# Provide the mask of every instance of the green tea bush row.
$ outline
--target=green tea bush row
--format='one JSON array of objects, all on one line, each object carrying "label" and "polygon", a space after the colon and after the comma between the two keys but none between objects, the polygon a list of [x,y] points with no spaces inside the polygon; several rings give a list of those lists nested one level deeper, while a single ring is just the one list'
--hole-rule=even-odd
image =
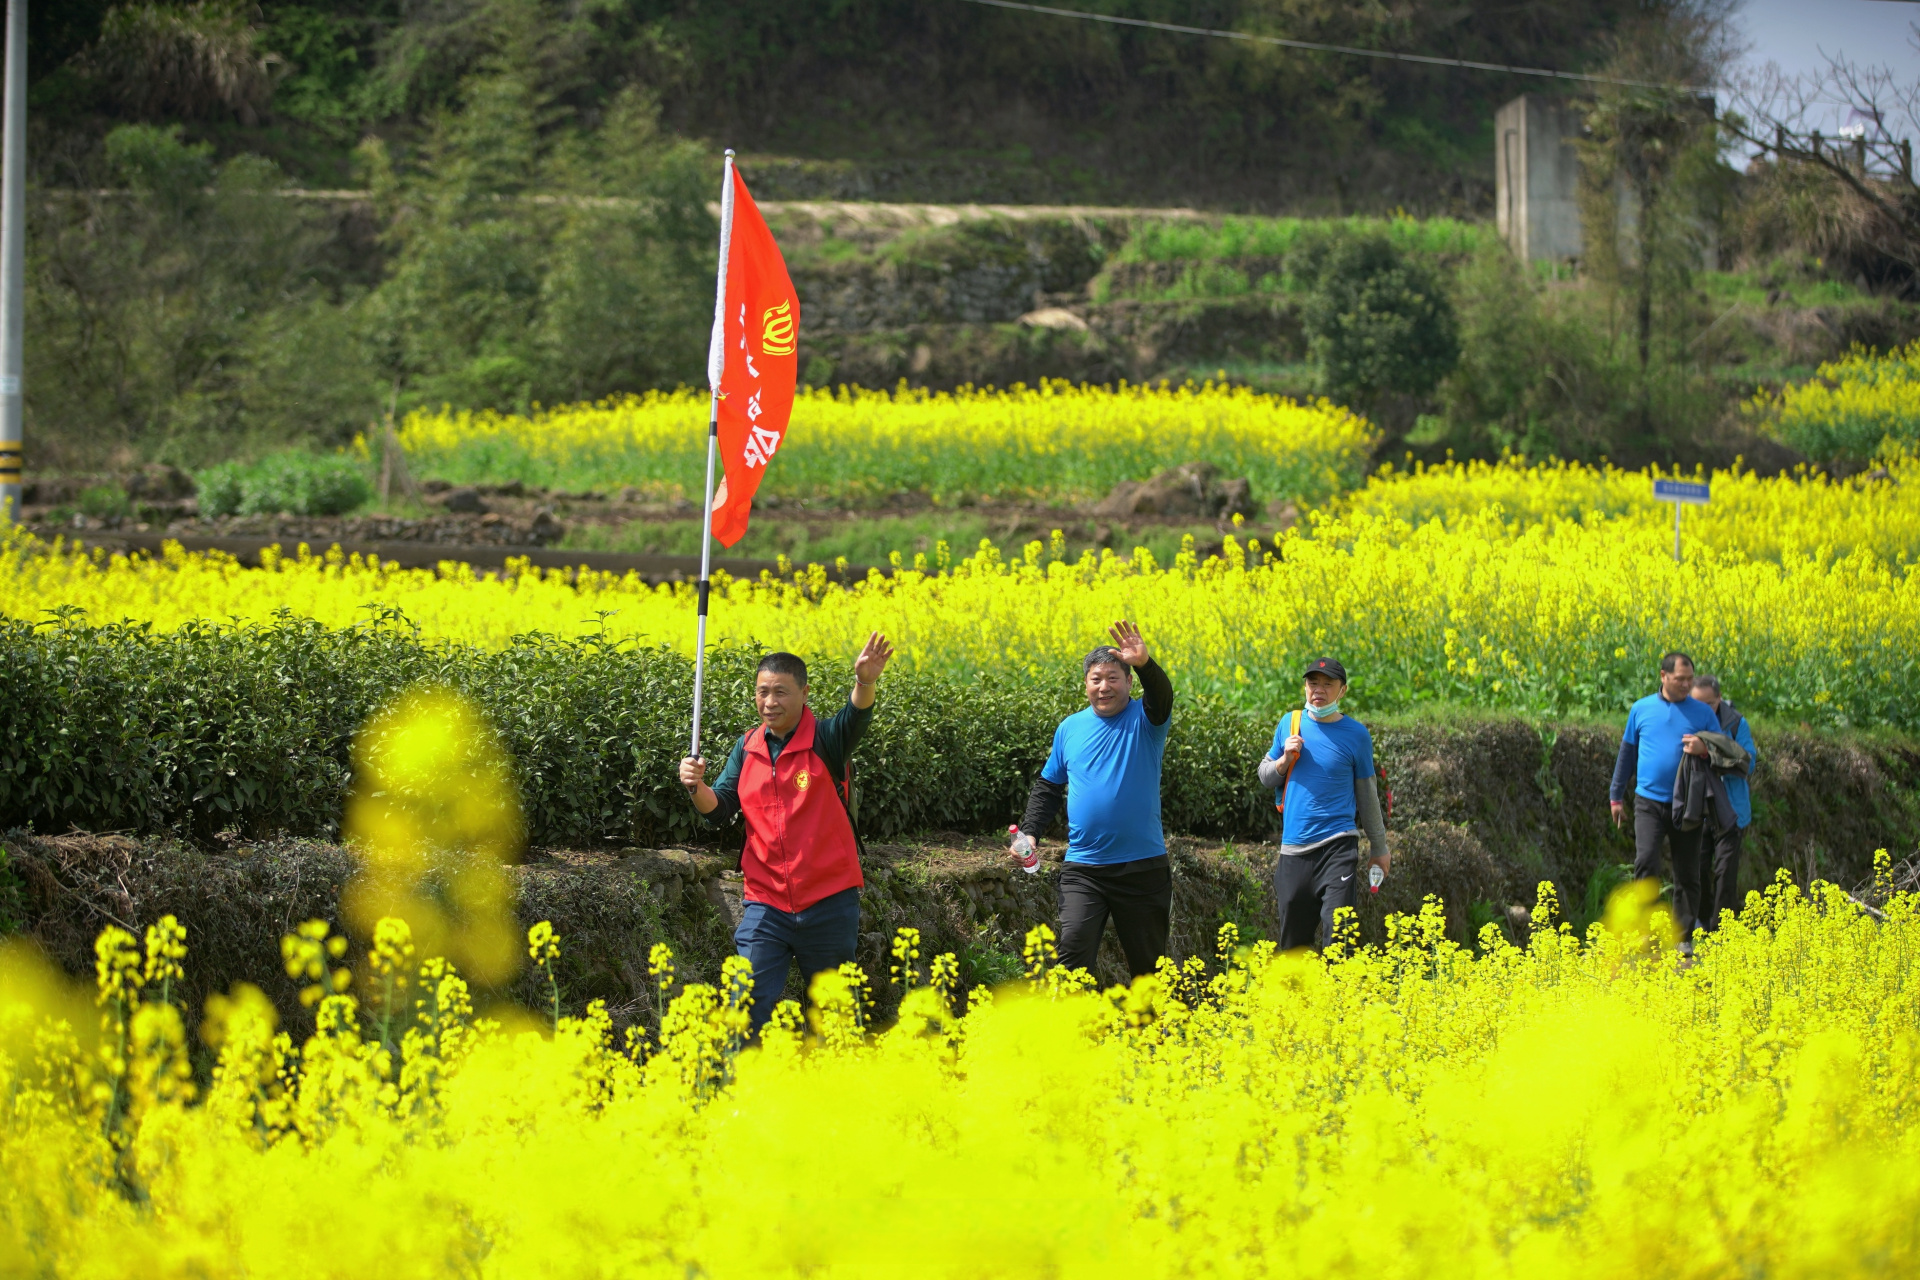
[{"label": "green tea bush row", "polygon": [[[338,630],[286,616],[266,625],[195,624],[161,636],[134,625],[85,626],[72,614],[48,624],[0,622],[0,828],[172,831],[203,841],[229,827],[246,834],[334,835],[349,779],[352,735],[388,698],[417,683],[439,684],[462,692],[482,708],[515,761],[530,840],[541,847],[615,840],[654,845],[711,839],[674,776],[687,745],[692,675],[689,660],[665,650],[529,635],[498,652],[421,641],[391,619]],[[981,830],[1016,819],[1060,717],[1083,705],[1075,678],[1039,685],[1023,678],[972,680],[899,672],[886,677],[873,725],[855,756],[862,833],[876,839],[925,830]],[[1165,818],[1169,829],[1206,833],[1263,833],[1267,802],[1245,777],[1271,729],[1219,703],[1182,697],[1166,759]],[[753,724],[750,691],[758,650],[724,646],[710,653],[705,753],[715,777],[735,736]],[[846,662],[814,663],[813,702],[822,712],[838,708],[852,681]]]},{"label": "green tea bush row", "polygon": [[288,513],[305,516],[344,514],[370,502],[375,492],[362,464],[350,457],[289,450],[249,463],[226,462],[207,469],[197,477],[201,513],[215,515]]}]

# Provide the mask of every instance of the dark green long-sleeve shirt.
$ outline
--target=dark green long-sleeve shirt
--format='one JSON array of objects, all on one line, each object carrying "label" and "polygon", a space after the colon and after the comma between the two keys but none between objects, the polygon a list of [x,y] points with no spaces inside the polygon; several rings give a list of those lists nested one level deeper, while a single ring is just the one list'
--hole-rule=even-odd
[{"label": "dark green long-sleeve shirt", "polygon": [[[814,749],[836,778],[845,779],[848,758],[868,727],[873,713],[872,705],[864,709],[853,705],[850,693],[847,702],[831,717],[822,718],[816,715]],[[739,779],[744,763],[744,733],[733,748],[720,776],[712,788],[718,802],[715,809],[704,816],[708,824],[718,827],[730,824],[741,808],[738,796]],[[778,737],[767,733],[769,755],[775,763],[791,735]]]}]

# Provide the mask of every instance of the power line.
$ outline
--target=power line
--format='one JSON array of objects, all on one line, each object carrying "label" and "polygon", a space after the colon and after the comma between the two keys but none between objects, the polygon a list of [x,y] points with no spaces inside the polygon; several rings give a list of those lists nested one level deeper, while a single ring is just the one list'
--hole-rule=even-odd
[{"label": "power line", "polygon": [[1205,28],[1003,0],[966,0],[986,6],[1110,24],[1345,55],[1575,81],[1683,91],[1691,93],[1706,92],[1701,87],[1632,80],[1594,74],[1525,67],[1305,41],[1227,30]]}]

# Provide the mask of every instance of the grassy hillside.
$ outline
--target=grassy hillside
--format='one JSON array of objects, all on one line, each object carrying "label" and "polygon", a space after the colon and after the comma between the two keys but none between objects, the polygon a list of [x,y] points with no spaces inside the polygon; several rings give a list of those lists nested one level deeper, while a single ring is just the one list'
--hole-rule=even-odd
[{"label": "grassy hillside", "polygon": [[[549,0],[355,0],[112,6],[107,0],[74,0],[32,11],[35,107],[52,136],[96,138],[114,121],[183,122],[224,150],[267,154],[303,182],[338,187],[351,176],[350,148],[368,131],[402,144],[424,138],[438,114],[461,104],[470,75],[511,63],[531,68],[550,109],[548,127],[594,126],[623,91],[638,88],[658,99],[675,131],[788,161],[768,169],[773,195],[856,198],[1168,203],[1324,213],[1360,210],[1473,211],[1490,199],[1491,111],[1501,100],[1539,86],[1510,76],[1379,61],[1109,26],[958,3],[878,0],[856,6],[813,0],[772,7],[739,1],[625,0],[584,6]],[[1111,0],[1087,9],[1176,23],[1502,63],[1580,69],[1604,60],[1604,39],[1645,7],[1613,0],[1515,7],[1484,0],[1371,7],[1244,0]]]},{"label": "grassy hillside", "polygon": [[[804,304],[802,379],[812,385],[927,386],[1228,377],[1287,394],[1328,394],[1375,419],[1391,449],[1726,462],[1745,445],[1732,408],[1860,342],[1886,348],[1918,333],[1912,307],[1836,281],[1806,254],[1776,261],[1727,245],[1738,277],[1664,266],[1650,333],[1633,339],[1619,271],[1543,278],[1511,261],[1487,224],[1491,110],[1520,86],[1507,77],[1107,27],[960,3],[750,6],[478,0],[109,6],[84,0],[35,14],[27,394],[29,468],[93,471],[159,458],[194,467],[302,442],[335,447],[389,412],[444,406],[520,410],[699,382],[710,298],[719,143],[734,143],[759,197],[867,197],[773,213]],[[1229,5],[1224,11],[1168,0],[1140,16],[1537,66],[1598,65],[1657,7],[1593,3],[1523,9]],[[874,199],[1025,201],[1018,217],[873,203]]]}]

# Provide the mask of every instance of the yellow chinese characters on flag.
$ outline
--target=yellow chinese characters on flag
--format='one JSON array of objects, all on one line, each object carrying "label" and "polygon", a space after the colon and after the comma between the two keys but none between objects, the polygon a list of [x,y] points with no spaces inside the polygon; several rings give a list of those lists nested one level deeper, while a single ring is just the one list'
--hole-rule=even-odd
[{"label": "yellow chinese characters on flag", "polygon": [[752,500],[766,468],[779,449],[787,430],[797,383],[798,300],[778,246],[736,169],[733,173],[733,213],[728,243],[723,338],[724,368],[719,381],[718,426],[719,451],[725,474],[714,496],[713,535],[724,547],[736,544],[747,530]]}]

